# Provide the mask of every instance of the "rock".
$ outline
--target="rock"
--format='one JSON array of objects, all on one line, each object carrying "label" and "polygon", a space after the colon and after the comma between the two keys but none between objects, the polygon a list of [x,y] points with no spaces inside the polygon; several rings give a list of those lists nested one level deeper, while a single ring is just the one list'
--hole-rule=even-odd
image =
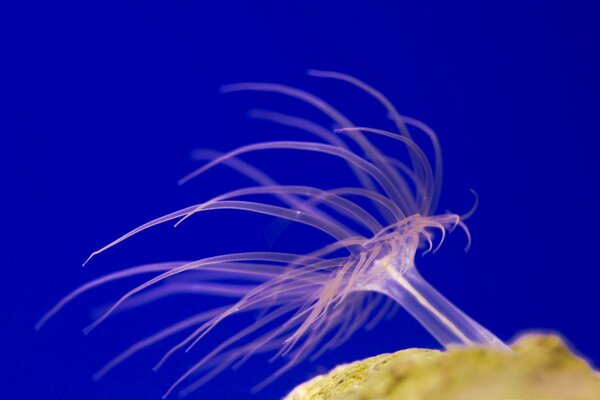
[{"label": "rock", "polygon": [[459,347],[445,351],[422,349],[409,349],[390,354],[385,354],[337,367],[327,374],[319,376],[297,387],[287,396],[286,400],[456,400],[524,400],[533,399],[556,400],[600,400],[600,375],[590,367],[587,362],[575,355],[557,335],[529,334],[522,336],[511,345],[513,352],[509,352],[479,347]]}]

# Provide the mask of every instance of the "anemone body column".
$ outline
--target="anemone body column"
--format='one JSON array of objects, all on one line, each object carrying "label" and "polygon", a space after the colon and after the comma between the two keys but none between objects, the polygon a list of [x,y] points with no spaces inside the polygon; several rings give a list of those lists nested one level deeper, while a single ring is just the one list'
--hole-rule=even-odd
[{"label": "anemone body column", "polygon": [[446,348],[454,346],[480,346],[493,347],[506,350],[510,349],[502,341],[485,328],[464,313],[424,280],[414,265],[400,273],[392,263],[385,266],[387,273],[383,279],[379,279],[377,283],[371,283],[371,289],[382,293],[392,298],[416,319]]}]

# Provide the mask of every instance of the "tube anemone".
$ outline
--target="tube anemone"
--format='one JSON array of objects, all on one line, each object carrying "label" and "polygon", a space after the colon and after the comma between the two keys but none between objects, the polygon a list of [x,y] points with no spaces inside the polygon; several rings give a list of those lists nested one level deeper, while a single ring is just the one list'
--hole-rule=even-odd
[{"label": "tube anemone", "polygon": [[[415,265],[415,253],[434,251],[443,243],[446,233],[458,227],[465,231],[470,245],[470,234],[464,222],[465,216],[449,213],[435,214],[441,188],[442,158],[439,142],[432,129],[418,120],[400,115],[389,100],[378,91],[354,77],[334,72],[310,70],[310,76],[344,81],[368,94],[382,105],[395,126],[394,131],[355,126],[349,119],[323,100],[299,89],[273,83],[241,83],[223,87],[222,92],[263,91],[291,97],[309,104],[330,118],[337,128],[332,130],[303,118],[265,110],[254,110],[249,116],[307,132],[316,138],[312,141],[275,141],[250,144],[227,152],[197,151],[194,156],[208,162],[179,181],[184,183],[220,165],[228,166],[256,182],[256,186],[240,188],[158,218],[136,228],[91,254],[87,261],[139,232],[169,221],[180,223],[198,213],[220,210],[240,210],[267,215],[306,225],[330,235],[331,243],[308,254],[296,254],[262,251],[219,255],[197,260],[145,265],[112,273],[81,286],[65,297],[38,322],[37,329],[75,298],[92,289],[129,277],[152,274],[151,278],[125,293],[84,330],[87,334],[117,311],[147,305],[156,300],[176,294],[216,296],[234,300],[227,306],[202,311],[137,342],[107,363],[94,377],[99,378],[139,351],[187,331],[187,335],[173,346],[158,362],[154,369],[158,369],[177,351],[190,350],[224,320],[234,315],[258,311],[260,316],[224,340],[188,369],[166,392],[165,396],[177,389],[184,395],[193,391],[228,367],[237,367],[257,353],[272,352],[274,359],[284,358],[283,365],[255,388],[259,389],[308,357],[314,358],[346,341],[359,327],[375,325],[397,303],[417,319],[443,346],[476,345],[507,348],[500,340],[453,305],[420,276]],[[358,186],[325,189],[303,185],[281,185],[261,170],[240,159],[247,153],[279,150],[323,154],[343,160],[358,182]],[[401,143],[407,151],[407,160],[399,160],[386,154],[369,140],[374,135]],[[431,144],[432,161],[413,139],[413,135],[423,135]],[[268,196],[277,203],[244,200],[248,196]],[[436,235],[440,238],[434,246]]]}]

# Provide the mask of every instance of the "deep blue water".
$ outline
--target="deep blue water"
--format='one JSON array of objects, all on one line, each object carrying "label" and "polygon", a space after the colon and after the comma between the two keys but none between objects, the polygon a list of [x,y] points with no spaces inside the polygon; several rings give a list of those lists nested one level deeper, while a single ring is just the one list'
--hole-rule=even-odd
[{"label": "deep blue water", "polygon": [[[417,259],[422,272],[440,291],[505,341],[526,330],[558,331],[595,364],[600,367],[598,195],[600,111],[598,8],[591,2],[552,1],[456,2],[435,1],[305,2],[122,2],[23,3],[3,13],[5,122],[0,135],[2,156],[1,293],[2,314],[0,372],[2,399],[157,399],[195,355],[180,356],[157,375],[149,369],[169,346],[154,347],[124,364],[98,383],[90,380],[93,372],[143,334],[213,302],[181,298],[131,316],[119,315],[86,337],[80,331],[90,320],[89,311],[112,300],[129,285],[117,285],[91,293],[67,308],[37,334],[32,325],[60,297],[87,280],[114,270],[146,262],[198,258],[227,252],[262,249],[306,251],[324,239],[310,230],[290,227],[277,236],[272,219],[227,212],[208,213],[173,230],[170,224],[143,234],[95,259],[85,270],[80,265],[90,253],[137,224],[249,182],[222,168],[181,187],[175,182],[198,165],[189,159],[194,148],[225,150],[254,141],[280,138],[303,139],[305,135],[247,119],[244,112],[255,107],[291,112],[327,124],[327,119],[306,105],[269,94],[218,94],[220,85],[241,81],[268,81],[284,83],[315,92],[348,114],[356,123],[389,128],[383,111],[369,98],[343,83],[310,78],[304,73],[310,67],[354,74],[387,94],[401,112],[427,122],[437,131],[444,151],[444,185],[440,210],[465,211],[472,205],[471,188],[478,192],[481,205],[469,223],[473,237],[473,249],[465,255],[463,235],[453,233],[437,255]],[[401,312],[372,331],[360,331],[345,345],[313,362],[305,362],[253,398],[278,398],[300,382],[339,363],[412,346],[437,346],[411,318]],[[280,181],[330,186],[352,182],[342,165],[324,157],[261,153],[245,158],[270,171]],[[260,356],[236,372],[226,372],[189,398],[247,398],[251,387],[274,370]],[[236,328],[235,320],[204,344],[210,349],[221,335]]]}]

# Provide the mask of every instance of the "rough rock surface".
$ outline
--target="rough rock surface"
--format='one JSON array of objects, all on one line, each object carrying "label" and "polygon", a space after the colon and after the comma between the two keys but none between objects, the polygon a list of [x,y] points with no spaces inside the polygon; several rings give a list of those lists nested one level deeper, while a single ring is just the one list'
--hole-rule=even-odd
[{"label": "rough rock surface", "polygon": [[600,375],[589,366],[587,362],[573,354],[557,335],[528,334],[519,338],[511,346],[513,353],[483,348],[456,348],[445,352],[425,349],[410,349],[391,354],[385,354],[337,367],[327,374],[319,376],[297,387],[287,396],[285,400],[393,400],[527,400],[531,399],[558,400],[600,400]]}]

